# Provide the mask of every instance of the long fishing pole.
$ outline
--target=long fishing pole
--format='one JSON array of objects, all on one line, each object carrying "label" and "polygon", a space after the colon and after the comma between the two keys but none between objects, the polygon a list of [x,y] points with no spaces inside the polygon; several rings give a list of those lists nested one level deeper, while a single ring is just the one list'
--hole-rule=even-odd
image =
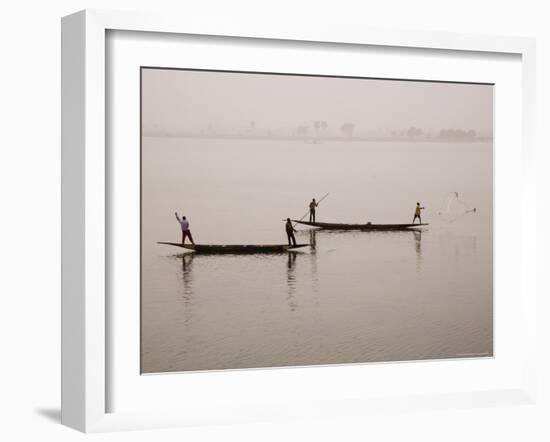
[{"label": "long fishing pole", "polygon": [[[319,205],[329,194],[330,193],[326,193],[323,197],[316,202],[317,205]],[[301,221],[308,215],[309,215],[310,211],[309,210],[298,220]],[[294,223],[293,227],[296,227],[296,223]]]}]

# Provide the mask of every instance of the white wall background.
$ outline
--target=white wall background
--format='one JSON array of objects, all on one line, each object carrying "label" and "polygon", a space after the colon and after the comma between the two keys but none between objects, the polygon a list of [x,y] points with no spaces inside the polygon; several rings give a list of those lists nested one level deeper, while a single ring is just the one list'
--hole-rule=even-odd
[{"label": "white wall background", "polygon": [[[543,277],[550,262],[548,258],[550,214],[548,192],[550,188],[549,160],[550,88],[550,14],[545,1],[527,0],[518,1],[476,0],[447,1],[437,0],[395,0],[386,2],[369,0],[341,0],[323,3],[318,0],[201,0],[144,0],[58,0],[54,1],[20,0],[2,3],[0,14],[0,211],[0,438],[7,441],[28,440],[82,440],[85,436],[59,425],[60,291],[60,17],[83,8],[168,11],[172,13],[225,16],[246,16],[250,19],[301,20],[306,27],[309,22],[335,22],[377,27],[534,36],[538,39],[539,213],[539,274]],[[343,419],[321,422],[299,422],[93,435],[94,440],[185,440],[200,441],[229,440],[278,441],[282,440],[461,441],[467,440],[534,441],[550,440],[548,417],[550,413],[550,352],[549,301],[541,295],[539,330],[540,365],[540,399],[536,406],[372,416],[361,419]],[[550,294],[548,281],[540,280],[540,294]],[[511,215],[516,208],[511,201]]]}]

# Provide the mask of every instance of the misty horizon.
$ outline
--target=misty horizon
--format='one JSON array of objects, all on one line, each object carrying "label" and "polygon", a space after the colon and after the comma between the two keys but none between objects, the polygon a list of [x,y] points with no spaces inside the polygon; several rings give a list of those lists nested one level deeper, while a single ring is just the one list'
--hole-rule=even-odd
[{"label": "misty horizon", "polygon": [[308,76],[144,68],[142,78],[147,87],[142,89],[142,131],[145,136],[157,136],[255,138],[360,138],[413,140],[418,139],[457,139],[462,140],[491,139],[493,134],[492,108],[493,104],[493,86],[485,84],[449,83],[402,80]]}]

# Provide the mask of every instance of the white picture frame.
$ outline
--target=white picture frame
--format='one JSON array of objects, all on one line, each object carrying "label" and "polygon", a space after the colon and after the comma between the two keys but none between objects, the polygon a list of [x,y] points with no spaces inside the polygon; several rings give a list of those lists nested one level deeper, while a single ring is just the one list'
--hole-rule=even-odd
[{"label": "white picture frame", "polygon": [[[413,49],[418,48],[474,52],[481,56],[488,53],[511,54],[521,57],[522,93],[521,150],[521,257],[521,302],[523,315],[519,321],[525,336],[534,337],[536,312],[535,255],[536,244],[534,111],[535,105],[535,41],[527,38],[384,30],[312,25],[297,28],[287,24],[271,25],[241,22],[214,23],[192,19],[96,10],[86,10],[63,18],[62,23],[62,386],[62,424],[87,432],[189,425],[198,423],[235,422],[344,414],[349,415],[367,413],[374,410],[393,411],[530,403],[535,400],[535,339],[525,339],[522,382],[512,388],[467,391],[459,393],[394,394],[375,397],[341,398],[335,401],[334,396],[317,399],[314,405],[295,402],[287,404],[260,404],[256,407],[244,406],[228,415],[219,415],[213,409],[211,420],[207,411],[191,416],[184,411],[161,411],[109,412],[108,395],[111,387],[108,374],[111,355],[107,337],[110,315],[107,288],[109,230],[105,227],[110,201],[106,158],[107,138],[106,130],[108,85],[106,81],[106,32],[111,31],[139,31],[172,34],[249,38],[291,42],[332,43]],[[270,375],[267,369],[262,376]]]}]

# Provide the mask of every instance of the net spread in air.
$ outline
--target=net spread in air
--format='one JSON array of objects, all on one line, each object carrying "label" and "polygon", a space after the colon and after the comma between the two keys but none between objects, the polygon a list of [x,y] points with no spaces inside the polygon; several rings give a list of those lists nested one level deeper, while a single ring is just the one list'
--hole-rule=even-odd
[{"label": "net spread in air", "polygon": [[439,210],[438,214],[441,220],[446,223],[453,223],[463,217],[469,214],[474,214],[478,211],[476,208],[469,205],[460,198],[458,192],[450,192],[447,198],[446,204]]}]

